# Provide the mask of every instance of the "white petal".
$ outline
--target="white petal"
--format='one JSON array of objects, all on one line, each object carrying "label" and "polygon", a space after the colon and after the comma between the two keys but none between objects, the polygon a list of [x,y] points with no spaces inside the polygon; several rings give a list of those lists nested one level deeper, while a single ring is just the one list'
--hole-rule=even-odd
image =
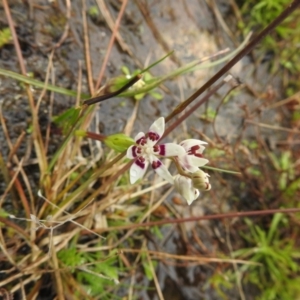
[{"label": "white petal", "polygon": [[185,170],[191,173],[197,172],[199,169],[198,167],[191,165],[186,165],[185,168]]},{"label": "white petal", "polygon": [[142,138],[143,137],[145,137],[145,134],[143,132],[139,132],[135,137],[134,139],[135,141],[136,142]]},{"label": "white petal", "polygon": [[194,201],[199,197],[200,193],[198,189],[192,188],[194,189],[189,190],[187,194],[183,194],[183,196],[187,201],[188,205],[191,205],[193,201]]},{"label": "white petal", "polygon": [[191,160],[191,156],[189,155],[183,155],[178,157],[178,161],[181,166],[183,169],[192,173],[193,173],[199,170],[197,166],[198,165],[194,165]]},{"label": "white petal", "polygon": [[156,134],[161,138],[165,130],[165,121],[164,117],[161,117],[155,121],[150,127],[149,129],[149,133],[151,132]]},{"label": "white petal", "polygon": [[178,193],[180,193],[187,201],[189,205],[195,200],[199,197],[200,193],[199,190],[195,189],[193,186],[192,181],[191,179],[184,176],[182,176],[178,174],[174,178],[174,186]]},{"label": "white petal", "polygon": [[209,162],[207,159],[199,157],[192,155],[184,154],[186,155],[179,156],[178,159],[179,163],[183,168],[184,169],[192,173],[193,173],[199,170],[198,167],[202,167],[203,166]]},{"label": "white petal", "polygon": [[162,144],[158,146],[159,150],[159,152],[157,152],[157,155],[159,155],[167,157],[176,156],[180,156],[185,155],[185,149],[181,146],[177,144],[173,143],[165,143],[167,144]]},{"label": "white petal", "polygon": [[143,166],[139,164],[138,165],[138,161],[135,161],[132,165],[130,169],[130,183],[133,184],[139,179],[143,177],[146,171],[149,164],[149,162],[147,161],[145,161]]},{"label": "white petal", "polygon": [[163,163],[154,156],[152,156],[151,159],[151,165],[154,171],[161,177],[169,182],[169,183],[174,184],[174,180],[173,177],[168,170],[163,164]]},{"label": "white petal", "polygon": [[205,165],[210,161],[204,158],[198,157],[197,157],[193,155],[188,155],[190,163],[195,166],[200,167],[204,166]]},{"label": "white petal", "polygon": [[133,159],[137,157],[137,152],[136,154],[137,146],[135,145],[130,146],[127,150],[126,157],[130,159]]},{"label": "white petal", "polygon": [[152,132],[151,134],[149,131],[150,136],[148,135],[147,140],[147,145],[148,147],[152,147],[157,143],[160,138],[157,134]]},{"label": "white petal", "polygon": [[202,152],[205,148],[206,147],[200,145],[204,145],[209,143],[196,139],[188,139],[183,141],[180,143],[181,147],[182,145],[187,152],[191,147],[198,145],[203,149]]},{"label": "white petal", "polygon": [[179,144],[185,147],[189,147],[189,148],[196,145],[200,145],[209,144],[206,142],[201,140],[195,139],[187,139],[183,141]]}]

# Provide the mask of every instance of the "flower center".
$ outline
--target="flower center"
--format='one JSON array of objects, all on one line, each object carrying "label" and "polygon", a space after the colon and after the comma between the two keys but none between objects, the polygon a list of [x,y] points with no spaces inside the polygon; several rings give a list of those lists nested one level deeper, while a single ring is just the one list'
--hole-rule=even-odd
[{"label": "flower center", "polygon": [[156,141],[159,139],[159,135],[155,133],[151,132],[149,132],[147,139],[146,137],[142,137],[135,143],[137,143],[136,154],[140,156],[147,156],[156,155],[160,152],[160,148],[159,145],[153,145],[151,141]]},{"label": "flower center", "polygon": [[155,146],[151,146],[146,143],[147,144],[142,144],[140,143],[137,147],[136,152],[138,156],[148,156],[148,157],[154,154],[159,150],[159,148]]},{"label": "flower center", "polygon": [[152,154],[153,152],[152,148],[151,150],[152,147],[146,146],[144,146],[144,150],[143,148],[145,154],[148,155]]}]

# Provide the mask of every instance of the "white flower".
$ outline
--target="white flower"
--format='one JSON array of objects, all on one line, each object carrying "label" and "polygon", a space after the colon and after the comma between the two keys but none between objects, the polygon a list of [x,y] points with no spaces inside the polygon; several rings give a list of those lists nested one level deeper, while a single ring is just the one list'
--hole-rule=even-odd
[{"label": "white flower", "polygon": [[162,136],[164,132],[165,128],[165,121],[163,117],[162,117],[157,120],[151,125],[147,134],[145,134],[142,132],[138,133],[135,139],[136,144],[131,146],[127,150],[127,158],[134,159],[135,160],[130,169],[130,182],[133,184],[139,179],[143,177],[146,171],[149,164],[150,163],[155,172],[160,176],[172,184],[174,183],[174,179],[167,169],[158,158],[158,156],[166,157],[177,156],[182,156],[186,153],[183,147],[174,143],[169,143],[158,145],[156,144]]},{"label": "white flower", "polygon": [[185,149],[185,154],[183,155],[178,157],[178,160],[183,169],[192,173],[199,171],[198,167],[201,167],[208,163],[208,160],[204,158],[202,154],[205,148],[203,145],[208,144],[205,142],[200,140],[194,139],[188,139],[183,141],[179,144]]},{"label": "white flower", "polygon": [[183,196],[185,198],[189,205],[195,200],[199,197],[200,193],[198,189],[194,188],[192,181],[189,177],[184,176],[177,174],[179,175],[174,176],[174,186],[177,192]]},{"label": "white flower", "polygon": [[200,192],[199,190],[203,191],[207,191],[211,189],[211,186],[209,182],[209,175],[201,170],[199,170],[193,174],[192,173],[191,178],[184,176],[178,174],[178,175],[174,176],[174,185],[177,192],[181,194],[187,201],[189,205],[200,196]]}]

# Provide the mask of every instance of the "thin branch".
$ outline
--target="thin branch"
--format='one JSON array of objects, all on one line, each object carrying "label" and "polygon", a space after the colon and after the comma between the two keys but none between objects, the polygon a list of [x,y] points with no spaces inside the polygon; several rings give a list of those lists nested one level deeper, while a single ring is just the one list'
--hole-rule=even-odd
[{"label": "thin branch", "polygon": [[209,88],[218,80],[224,75],[239,61],[252,50],[253,50],[256,45],[266,36],[273,30],[287,17],[294,11],[295,11],[300,4],[300,0],[295,0],[272,22],[264,29],[246,46],[234,57],[220,70],[212,77],[200,88],[186,100],[182,103],[176,107],[174,111],[166,117],[166,122],[170,121],[171,119],[179,113],[205,91]]},{"label": "thin branch", "polygon": [[94,88],[92,71],[91,64],[90,50],[89,41],[88,28],[87,24],[86,11],[86,1],[84,0],[82,0],[82,12],[83,26],[84,40],[85,60],[87,72],[87,77],[89,89],[91,95],[94,95]]},{"label": "thin branch", "polygon": [[102,228],[93,230],[95,231],[104,232],[117,230],[117,231],[130,229],[137,228],[142,228],[152,226],[157,226],[169,224],[178,224],[188,222],[197,222],[203,220],[217,220],[229,218],[246,217],[255,217],[265,215],[270,215],[278,213],[287,214],[300,212],[300,208],[291,208],[287,209],[275,209],[261,210],[242,212],[234,212],[221,214],[217,214],[202,216],[193,217],[177,219],[166,219],[159,221],[155,221],[136,224],[131,224],[120,226],[114,226],[107,228]]},{"label": "thin branch", "polygon": [[105,69],[106,69],[110,54],[117,35],[121,20],[125,10],[128,0],[123,0],[122,3],[122,5],[115,23],[112,33],[107,49],[105,57],[102,63],[101,69],[99,73],[98,78],[96,85],[96,90],[99,89],[102,80],[104,75]]},{"label": "thin branch", "polygon": [[114,92],[108,93],[104,95],[98,96],[84,101],[83,104],[84,105],[90,105],[107,100],[108,99],[116,96],[127,90],[127,89],[133,85],[139,80],[143,77],[142,76],[141,74],[138,74],[131,79],[122,87],[118,90]]}]

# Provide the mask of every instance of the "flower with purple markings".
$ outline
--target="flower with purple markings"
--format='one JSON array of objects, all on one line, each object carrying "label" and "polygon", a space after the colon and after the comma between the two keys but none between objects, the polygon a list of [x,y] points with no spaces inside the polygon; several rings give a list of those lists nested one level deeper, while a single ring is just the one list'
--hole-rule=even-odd
[{"label": "flower with purple markings", "polygon": [[149,164],[150,164],[155,172],[160,176],[172,184],[174,183],[174,179],[167,169],[163,164],[159,158],[160,157],[180,157],[185,155],[185,149],[181,146],[174,143],[167,143],[158,145],[157,143],[161,138],[164,132],[165,128],[165,121],[163,117],[158,119],[151,125],[147,134],[141,132],[136,135],[135,140],[136,144],[131,146],[127,150],[127,158],[134,159],[134,163],[132,165],[130,169],[130,182],[133,184],[139,179],[143,177],[146,171]]},{"label": "flower with purple markings", "polygon": [[182,168],[187,171],[193,173],[198,171],[199,169],[198,168],[203,166],[208,163],[208,160],[204,158],[202,154],[205,148],[203,145],[208,144],[205,142],[200,140],[194,139],[188,139],[181,142],[180,145],[181,146],[185,149],[185,151],[184,155],[178,157],[178,160]]}]

